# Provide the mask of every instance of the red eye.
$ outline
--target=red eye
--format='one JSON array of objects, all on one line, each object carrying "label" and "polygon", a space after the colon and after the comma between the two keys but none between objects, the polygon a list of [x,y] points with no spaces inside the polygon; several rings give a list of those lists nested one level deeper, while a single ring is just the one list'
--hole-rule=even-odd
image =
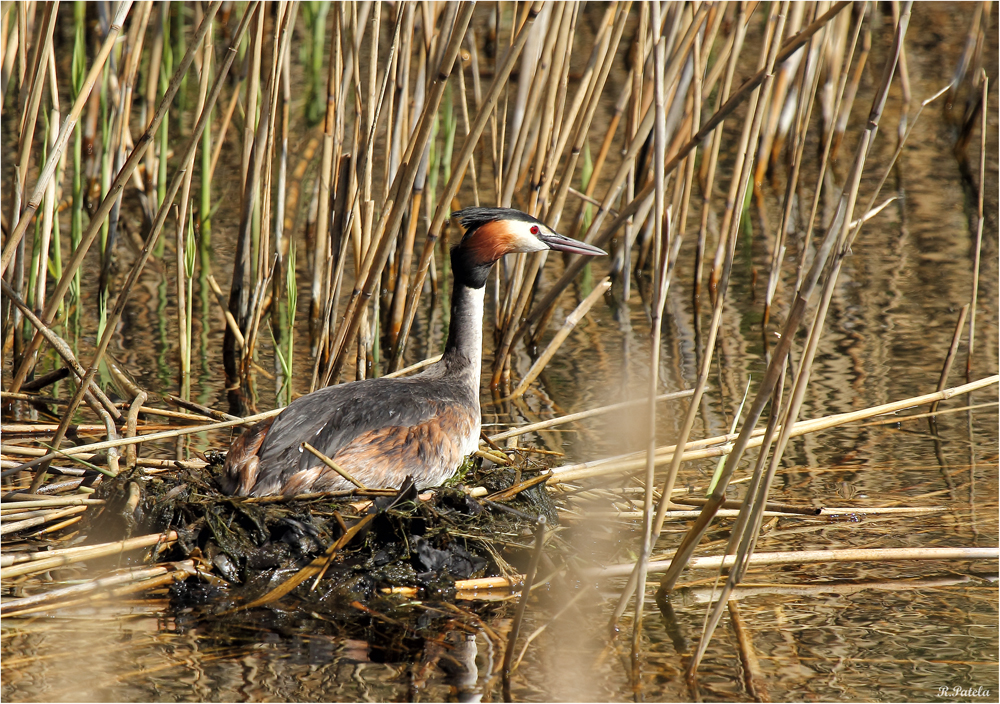
[{"label": "red eye", "polygon": [[533,226],[530,228],[530,232],[534,235],[539,235],[540,233],[538,226]]}]

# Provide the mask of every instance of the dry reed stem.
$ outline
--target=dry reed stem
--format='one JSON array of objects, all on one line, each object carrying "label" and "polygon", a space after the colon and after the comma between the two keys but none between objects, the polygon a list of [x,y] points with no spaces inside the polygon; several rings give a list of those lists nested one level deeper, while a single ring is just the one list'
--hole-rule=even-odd
[{"label": "dry reed stem", "polygon": [[236,611],[244,611],[271,603],[283,597],[308,578],[319,574],[326,569],[334,555],[345,546],[362,530],[366,527],[377,514],[372,513],[362,518],[327,549],[324,554],[315,558],[306,566],[276,587],[257,599],[238,607]]},{"label": "dry reed stem", "polygon": [[[806,60],[801,72],[800,97],[795,116],[794,133],[796,139],[792,156],[791,170],[787,179],[784,197],[784,205],[775,233],[763,313],[762,328],[766,328],[770,319],[771,308],[780,280],[780,274],[786,250],[786,234],[791,223],[793,206],[796,202],[794,197],[796,193],[813,109],[820,81],[821,73],[819,65],[821,48],[831,33],[827,27],[823,37],[814,36],[810,41],[810,47],[807,51]],[[802,90],[808,80],[808,91]],[[821,182],[817,182],[817,192],[821,186]],[[777,154],[772,154],[772,159],[777,160]]]},{"label": "dry reed stem", "polygon": [[[802,289],[797,292],[796,298],[757,395],[750,408],[740,436],[732,453],[727,461],[720,482],[713,497],[715,502],[722,501],[725,487],[746,447],[753,429],[779,378],[784,373],[784,366],[794,332],[805,312],[806,303],[815,289],[833,251],[835,243],[845,234],[843,230],[850,220],[849,213],[853,208],[863,160],[867,150],[860,147],[849,183],[854,185],[844,190],[836,217],[814,259],[812,267]],[[704,520],[699,521],[682,544],[683,550],[679,555],[690,558],[690,552],[707,527],[712,506],[706,508]],[[679,567],[665,576],[661,593],[667,592],[669,581],[675,578]],[[871,138],[873,129],[865,133]],[[875,105],[880,105],[877,97]]]},{"label": "dry reed stem", "polygon": [[[817,509],[818,513],[806,514],[800,510],[796,512],[765,510],[762,515],[769,518],[798,519],[814,519],[826,516],[894,515],[916,515],[944,511],[948,508],[941,506],[931,506],[927,507],[890,507],[880,508],[848,507],[844,508],[828,507]],[[596,511],[588,510],[584,516],[564,516],[569,519],[587,520],[596,519],[614,519],[626,521],[644,521],[644,513],[640,511]],[[701,511],[693,510],[671,509],[665,513],[665,520],[689,521],[697,518]],[[741,510],[737,509],[720,509],[715,515],[720,518],[738,518]]]},{"label": "dry reed stem", "polygon": [[[524,577],[524,583],[508,637],[503,660],[504,689],[509,693],[509,679],[516,643],[526,607],[537,572],[547,534],[546,518],[540,514],[535,527],[535,543],[527,571]],[[510,697],[506,696],[507,701],[510,701]]]},{"label": "dry reed stem", "polygon": [[0,604],[0,612],[9,617],[14,615],[22,609],[65,597],[71,597],[156,577],[175,571],[194,573],[193,561],[177,562],[150,568],[130,569],[118,574],[111,575],[68,587],[56,589],[48,592],[6,601]]},{"label": "dry reed stem", "polygon": [[[751,559],[752,566],[823,564],[829,562],[875,562],[921,560],[987,560],[1000,558],[1000,549],[996,548],[910,548],[825,550],[790,552],[757,553]],[[523,576],[515,574],[513,582],[504,576],[469,580],[456,580],[455,589],[463,591],[500,589],[516,590]],[[580,571],[581,576],[590,579],[605,579],[626,576],[632,569],[632,563],[595,568],[586,568]],[[721,567],[732,567],[733,556],[694,557],[687,566],[694,570],[717,570]],[[411,597],[416,596],[419,590],[411,587],[396,587],[383,590],[383,592]],[[649,562],[649,572],[662,572],[669,564],[668,559]]]},{"label": "dry reed stem", "polygon": [[[721,122],[739,106],[764,79],[766,73],[761,69],[744,83],[703,125],[700,130],[669,158],[664,169],[665,173],[670,174],[690,152],[718,127]],[[602,202],[584,239],[595,246],[606,246],[614,233],[653,196],[653,183],[649,182],[625,207],[621,208],[618,217],[597,236],[591,239],[591,234],[599,229],[611,205],[608,199]],[[551,286],[533,307],[515,337],[515,341],[525,335],[529,329],[544,319],[561,293],[575,277],[586,263],[584,257],[574,255],[569,261],[563,274],[557,282]],[[841,11],[852,4],[847,0],[840,0],[827,12],[800,32],[786,41],[778,55],[776,63],[784,61]]]},{"label": "dry reed stem", "polygon": [[[1000,549],[975,547],[948,547],[940,548],[845,549],[756,553],[749,558],[749,567],[788,565],[801,566],[811,564],[823,564],[835,562],[872,562],[926,560],[952,561],[961,560],[990,560],[1000,558]],[[736,564],[735,555],[696,557],[688,561],[687,568],[695,570],[718,570],[722,568],[732,569]],[[600,568],[588,568],[580,571],[584,577],[602,579],[625,576],[634,566],[627,563]],[[650,573],[663,572],[669,568],[671,560],[650,561],[648,568]]]},{"label": "dry reed stem", "polygon": [[[804,229],[804,236],[800,248],[804,253],[810,249],[815,221],[818,214],[820,199],[823,192],[825,176],[829,166],[834,133],[833,129],[828,129],[824,140],[824,144],[809,217],[806,221]],[[859,12],[852,32],[850,47],[844,54],[833,109],[835,113],[840,111],[844,99],[850,67],[862,28],[865,14]],[[805,267],[806,257],[799,257],[796,275],[795,291],[800,288],[806,271]]]},{"label": "dry reed stem", "polygon": [[[958,387],[847,413],[837,414],[795,423],[792,427],[789,437],[795,437],[880,415],[896,412],[910,407],[928,404],[938,400],[944,400],[996,384],[1000,381],[1000,375],[993,375]],[[634,471],[645,466],[644,452],[628,456],[599,460],[556,468],[551,471],[548,484],[555,485],[606,474]],[[732,443],[742,436],[725,435],[689,442],[685,447],[683,461],[731,454],[737,447]],[[657,449],[657,467],[672,461],[676,446],[666,446]],[[747,443],[742,450],[760,446],[764,430],[757,429],[750,432]],[[721,447],[703,450],[691,449],[714,443],[727,443]]]},{"label": "dry reed stem", "polygon": [[[859,580],[844,584],[827,583],[811,585],[748,584],[739,587],[730,594],[730,601],[734,602],[754,596],[769,595],[781,595],[806,596],[812,598],[821,597],[825,594],[835,594],[847,596],[870,590],[897,592],[918,590],[967,584],[972,580],[964,574],[955,576],[924,579],[905,579],[881,581],[875,580]],[[706,580],[699,580],[691,584],[678,585],[683,591],[684,605],[710,602],[714,594],[714,589],[696,586]]]},{"label": "dry reed stem", "polygon": [[[502,590],[509,591],[517,588],[523,581],[524,575],[515,575],[511,578],[503,577],[490,577],[455,581],[455,587],[457,592],[466,592],[472,594],[486,592],[493,590]],[[414,587],[392,587],[383,589],[382,593],[399,595],[409,598],[417,597],[419,590]]]},{"label": "dry reed stem", "polygon": [[[181,169],[174,175],[165,201],[160,203],[158,212],[150,233],[142,249],[118,295],[114,308],[107,318],[106,328],[84,380],[74,396],[51,444],[58,448],[66,432],[73,414],[90,382],[96,374],[101,359],[106,351],[118,322],[122,315],[130,292],[138,278],[165,223],[171,204],[182,184],[184,172],[191,168],[200,139],[236,54],[236,50],[248,23],[250,12],[254,6],[250,6],[244,19],[234,35],[234,40],[218,73],[210,95],[193,131],[181,162]],[[44,478],[48,462],[43,462],[32,483],[32,491],[37,490]],[[186,56],[188,66],[197,48],[197,44],[192,44]],[[201,40],[208,29],[205,25],[201,30]],[[206,15],[203,25],[207,24],[210,15]],[[180,83],[177,75],[172,83]]]},{"label": "dry reed stem", "polygon": [[[678,444],[685,442],[692,428],[708,378],[716,341],[720,328],[738,236],[740,219],[733,216],[734,211],[743,204],[753,171],[752,155],[759,136],[764,110],[758,106],[766,105],[787,11],[787,2],[779,7],[772,7],[772,13],[768,23],[770,43],[762,44],[758,72],[766,75],[759,90],[751,94],[737,152],[738,156],[726,204],[726,210],[720,236],[712,278],[712,288],[715,293],[713,309],[708,338],[706,342],[701,371]],[[657,508],[655,522],[649,527],[653,541],[661,532],[664,513],[683,457],[675,453],[666,477]],[[617,606],[611,620],[613,629],[625,607],[625,600],[630,589],[644,590],[644,579],[640,579],[644,563],[642,559],[636,563],[636,571]],[[651,490],[653,480],[651,467],[647,467],[647,487]],[[651,458],[649,464],[655,464]]]},{"label": "dry reed stem", "polygon": [[165,546],[177,539],[177,534],[174,530],[159,534],[153,534],[97,545],[41,551],[28,554],[4,555],[2,565],[4,569],[0,573],[0,580],[42,571],[46,571],[77,562],[120,554],[134,550],[157,546]]},{"label": "dry reed stem", "polygon": [[7,522],[0,525],[0,535],[6,535],[42,525],[80,513],[87,511],[87,506],[74,506],[64,509],[55,511],[43,516],[38,516],[11,523]]},{"label": "dry reed stem", "polygon": [[516,398],[524,394],[530,384],[541,372],[579,322],[585,316],[596,301],[607,293],[611,286],[610,278],[605,277],[579,305],[567,316],[563,325],[508,398]]},{"label": "dry reed stem", "polygon": [[[518,276],[508,287],[505,311],[499,331],[500,342],[494,354],[494,371],[491,384],[497,387],[509,361],[510,351],[522,317],[530,298],[536,291],[540,268],[548,256],[544,252],[531,258],[531,265],[527,275],[523,275],[524,256],[518,258]],[[589,100],[588,107],[576,129],[575,149],[568,158],[561,183],[568,190],[578,156],[598,103],[615,53],[620,42],[627,15],[627,7],[620,9],[606,47],[600,72],[593,72],[588,64],[591,79],[580,85],[578,93],[586,88]],[[550,144],[551,154],[544,175],[544,183],[538,184],[536,179],[531,191],[530,212],[541,217],[539,202],[546,203],[562,145]],[[554,228],[558,223],[566,197],[564,192],[550,208],[546,208],[543,219]],[[550,89],[548,95],[550,100],[543,114],[548,117],[545,129],[552,132],[552,101],[555,97],[555,91]],[[544,154],[540,147],[536,153],[540,160]],[[501,205],[509,205],[510,199],[506,197]],[[541,168],[538,163],[535,170],[536,175]]]},{"label": "dry reed stem", "polygon": [[763,675],[753,642],[753,636],[742,617],[738,602],[730,600],[727,604],[733,629],[739,649],[740,658],[743,668],[743,679],[749,695],[757,702],[771,702],[765,686]]},{"label": "dry reed stem", "polygon": [[73,456],[81,455],[101,450],[125,446],[131,444],[175,438],[180,436],[245,425],[249,426],[259,421],[274,417],[280,414],[284,409],[280,408],[242,418],[237,418],[233,420],[183,428],[129,438],[124,438],[68,448],[57,452],[49,452],[22,466],[22,470],[28,470],[62,455]]},{"label": "dry reed stem", "polygon": [[336,379],[346,361],[346,351],[356,335],[362,320],[361,309],[366,306],[380,280],[382,271],[401,223],[407,199],[415,180],[420,161],[417,155],[421,153],[430,136],[434,116],[437,112],[449,77],[474,8],[473,3],[464,3],[432,82],[431,92],[422,112],[415,138],[409,142],[402,160],[406,165],[397,175],[397,182],[391,190],[395,195],[391,210],[382,213],[378,229],[382,234],[378,244],[370,247],[358,276],[333,348],[331,357],[334,361],[327,379]]},{"label": "dry reed stem", "polygon": [[[655,286],[651,302],[650,360],[649,364],[650,374],[647,407],[647,443],[643,505],[643,525],[641,536],[638,583],[643,587],[635,591],[636,596],[631,643],[632,678],[634,683],[639,681],[639,662],[644,604],[645,567],[651,549],[653,492],[656,446],[656,396],[659,379],[660,342],[663,310],[665,306],[670,268],[665,260],[670,243],[670,213],[665,202],[665,182],[664,163],[666,152],[665,64],[667,38],[661,35],[661,5],[655,1],[652,5],[651,42],[653,47],[654,119],[654,154],[653,158],[654,186],[653,233],[653,274]],[[675,63],[680,66],[679,56]]]},{"label": "dry reed stem", "polygon": [[[741,535],[734,531],[730,540],[730,551],[736,550],[738,559],[744,560],[753,554],[762,521],[760,513],[790,436],[789,431],[801,407],[810,376],[811,366],[823,328],[826,312],[833,294],[842,263],[857,232],[852,233],[851,223],[866,157],[877,134],[882,113],[908,25],[911,3],[906,3],[896,29],[894,42],[859,145],[852,173],[845,186],[846,203],[842,196],[841,225],[836,223],[831,230],[838,230],[836,248],[822,291],[819,307],[815,314],[804,353],[793,386],[788,406],[765,474],[756,473],[750,491],[756,498],[756,505],[746,502],[740,521],[744,528]],[[729,592],[742,577],[743,567],[731,572],[717,604],[712,610],[706,630],[688,667],[688,672],[695,672],[722,613]],[[710,517],[719,500],[724,500],[725,483],[735,468],[735,452],[726,463],[727,475],[721,480],[712,497],[712,502],[705,507],[703,515],[682,544],[683,551],[679,548],[677,558],[690,557],[691,546],[699,541],[707,525],[704,520]],[[683,560],[675,558],[678,566],[664,576],[657,595],[659,599],[668,592]],[[785,365],[783,356],[778,363]]]},{"label": "dry reed stem", "polygon": [[[207,30],[209,21],[222,4],[221,0],[215,0],[211,6],[196,34],[197,41],[191,43],[152,119],[113,181],[96,212],[92,216],[89,224],[70,260],[63,266],[63,275],[59,280],[41,317],[46,325],[51,325],[66,294],[91,245],[101,230],[102,225],[117,201],[117,197],[138,165],[144,152],[151,142],[181,84],[182,79],[193,59],[198,44]],[[17,392],[30,370],[28,363],[41,344],[42,335],[37,331],[24,352],[24,359],[14,374],[8,390]],[[77,101],[81,109],[102,67],[96,62]],[[63,125],[67,138],[70,130],[75,123],[72,114]],[[48,162],[39,177],[39,184],[48,177]],[[18,236],[15,231],[8,240],[8,245],[12,245]],[[127,1],[119,7],[126,9],[131,3]],[[116,33],[112,31],[108,38],[112,40]],[[98,56],[101,62],[107,57]],[[27,207],[31,210],[31,201]]]},{"label": "dry reed stem", "polygon": [[[939,379],[937,390],[940,391],[944,389],[954,361],[957,354],[962,332],[964,328],[966,318],[971,304],[966,304],[961,308],[950,345],[942,369]],[[934,402],[929,409],[930,414],[935,414],[938,406],[938,402]]]},{"label": "dry reed stem", "polygon": [[[633,407],[641,404],[648,403],[648,399],[643,398],[630,401],[622,402],[562,416],[515,428],[488,437],[491,441],[498,442],[513,437],[563,424],[580,420]],[[672,400],[692,395],[692,390],[683,391],[661,394],[656,397],[656,401]]]},{"label": "dry reed stem", "polygon": [[118,6],[107,35],[84,82],[83,87],[72,107],[40,172],[31,196],[18,215],[18,221],[7,239],[0,260],[0,277],[4,274],[34,214],[38,208],[49,180],[53,177],[64,149],[94,86],[97,81],[122,29],[123,24],[132,4],[132,0],[124,0]]},{"label": "dry reed stem", "polygon": [[103,505],[105,500],[75,497],[62,497],[60,498],[19,500],[19,494],[15,494],[13,497],[9,494],[4,496],[4,501],[0,506],[0,513],[13,511],[64,506],[72,506]]},{"label": "dry reed stem", "polygon": [[[190,398],[191,327],[191,287],[194,275],[193,266],[191,272],[187,271],[188,254],[186,249],[188,220],[187,213],[193,176],[193,169],[189,169],[185,175],[181,190],[175,241],[177,277],[176,286],[177,300],[178,347],[181,360],[180,394],[182,398]],[[201,114],[204,107],[208,89],[211,43],[213,24],[209,21],[203,42],[206,56],[202,63],[199,79],[199,86],[195,114]],[[207,176],[203,174],[201,179],[205,180]]]},{"label": "dry reed stem", "polygon": [[526,21],[495,72],[493,80],[485,96],[469,133],[466,137],[457,159],[452,167],[452,175],[442,192],[434,211],[434,217],[428,229],[417,272],[409,289],[401,327],[393,353],[390,371],[396,371],[401,366],[405,347],[425,278],[427,274],[436,242],[440,238],[443,225],[450,212],[451,201],[457,193],[467,165],[471,159],[482,132],[494,113],[501,89],[506,83],[508,77],[527,40],[529,32],[541,3],[535,1]]},{"label": "dry reed stem", "polygon": [[[3,293],[22,313],[35,328],[50,344],[63,359],[76,376],[77,380],[81,380],[85,377],[86,373],[73,354],[69,345],[38,318],[30,308],[22,302],[6,281],[0,280]],[[121,412],[92,379],[88,386],[84,399],[96,413],[101,406],[116,419],[121,419]]]},{"label": "dry reed stem", "polygon": [[238,347],[241,348],[245,345],[245,340],[237,322],[232,313],[229,309],[222,290],[212,274],[207,274],[206,279],[219,304],[228,328],[233,334],[236,340]]},{"label": "dry reed stem", "polygon": [[300,446],[315,456],[325,465],[334,471],[346,480],[363,490],[367,490],[369,488],[363,484],[343,469],[329,458],[307,442],[303,442]]},{"label": "dry reed stem", "polygon": [[979,281],[979,273],[982,250],[984,219],[985,165],[986,153],[988,90],[989,80],[983,70],[982,76],[980,142],[980,153],[977,222],[976,240],[974,252],[972,292],[971,296],[968,340],[966,364],[966,379],[971,378],[972,361],[975,345],[975,323]]}]

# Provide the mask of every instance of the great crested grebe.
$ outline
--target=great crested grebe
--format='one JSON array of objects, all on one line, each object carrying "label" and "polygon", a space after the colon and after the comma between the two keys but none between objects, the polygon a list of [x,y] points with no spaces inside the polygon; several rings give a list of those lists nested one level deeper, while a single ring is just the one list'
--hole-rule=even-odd
[{"label": "great crested grebe", "polygon": [[327,387],[296,399],[276,417],[256,424],[233,442],[224,464],[222,480],[224,492],[241,496],[290,495],[351,489],[353,485],[300,446],[308,442],[366,487],[399,488],[407,476],[412,476],[418,489],[437,486],[454,474],[464,457],[477,449],[481,424],[479,397],[481,378],[483,313],[486,281],[494,263],[508,253],[535,252],[549,249],[584,255],[605,255],[603,250],[558,234],[533,217],[514,209],[471,207],[454,213],[466,230],[463,240],[451,250],[454,284],[449,332],[442,360],[411,378],[376,378]]}]

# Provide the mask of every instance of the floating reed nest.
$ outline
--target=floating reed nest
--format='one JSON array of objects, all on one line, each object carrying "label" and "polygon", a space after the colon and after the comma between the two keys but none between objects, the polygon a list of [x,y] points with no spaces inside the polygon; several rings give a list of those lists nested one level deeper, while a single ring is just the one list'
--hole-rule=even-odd
[{"label": "floating reed nest", "polygon": [[[222,459],[216,455],[208,470],[184,470],[155,476],[133,469],[102,483],[95,496],[107,502],[91,516],[88,531],[93,542],[176,530],[179,539],[152,557],[158,561],[194,560],[199,576],[176,584],[170,592],[176,607],[194,608],[205,616],[276,605],[280,597],[282,609],[295,608],[343,619],[345,612],[360,613],[358,606],[400,591],[426,599],[454,601],[456,581],[485,577],[515,577],[524,571],[537,517],[545,516],[550,525],[557,515],[543,483],[527,488],[501,503],[472,497],[460,486],[442,487],[419,495],[411,481],[398,490],[369,490],[290,497],[241,498],[222,494],[214,478]],[[514,468],[483,469],[469,461],[459,476],[494,493],[510,488],[520,477]]]}]

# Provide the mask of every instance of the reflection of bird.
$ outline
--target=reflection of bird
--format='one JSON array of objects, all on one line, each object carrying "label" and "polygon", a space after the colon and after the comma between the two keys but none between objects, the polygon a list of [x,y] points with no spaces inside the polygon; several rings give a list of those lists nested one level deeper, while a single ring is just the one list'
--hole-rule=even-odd
[{"label": "reflection of bird", "polygon": [[222,486],[228,494],[259,496],[345,490],[353,485],[301,447],[306,441],[365,486],[398,488],[410,474],[420,489],[438,485],[452,475],[464,457],[477,449],[481,423],[479,399],[485,285],[492,265],[505,254],[549,249],[585,255],[606,254],[596,247],[559,235],[534,218],[514,209],[475,207],[454,213],[467,231],[460,244],[451,250],[454,282],[449,333],[443,358],[420,374],[404,379],[371,379],[324,388],[295,400],[277,417],[255,424],[232,444],[223,469]]}]

